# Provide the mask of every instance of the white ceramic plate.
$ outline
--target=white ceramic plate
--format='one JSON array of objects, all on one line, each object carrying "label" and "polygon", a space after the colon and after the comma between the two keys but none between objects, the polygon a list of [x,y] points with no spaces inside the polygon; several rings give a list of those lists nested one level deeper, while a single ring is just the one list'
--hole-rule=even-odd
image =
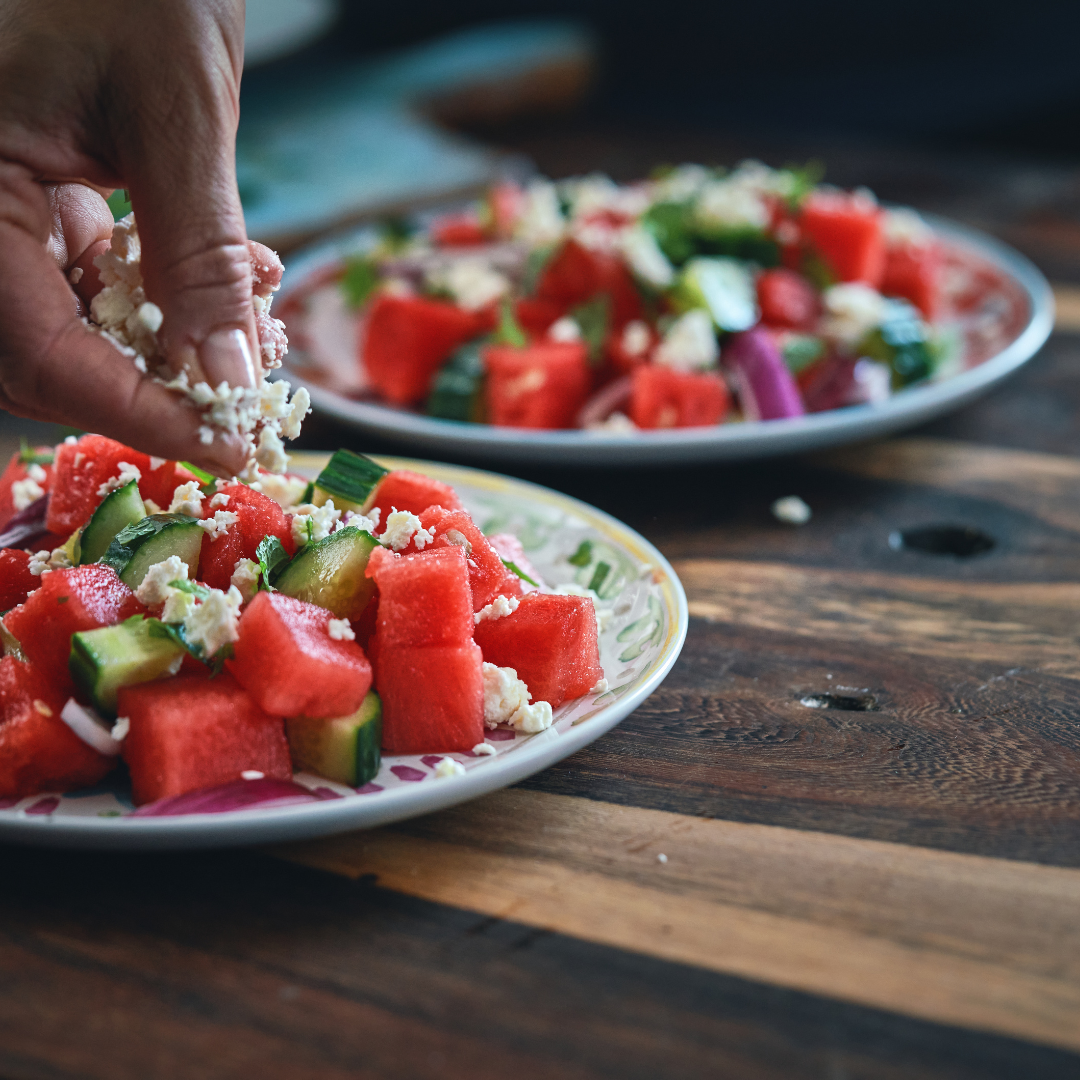
[{"label": "white ceramic plate", "polygon": [[[682,649],[688,623],[687,603],[681,584],[665,558],[636,532],[599,510],[551,490],[511,478],[467,468],[401,459],[379,458],[389,468],[408,467],[453,485],[484,533],[514,532],[548,585],[588,582],[597,562],[606,561],[611,568],[601,592],[605,622],[600,638],[601,660],[610,689],[590,694],[557,708],[553,728],[530,737],[500,730],[489,734],[497,755],[477,758],[469,754],[385,757],[377,779],[359,791],[300,773],[296,782],[329,797],[314,803],[170,817],[128,817],[132,808],[127,790],[114,781],[69,795],[38,794],[0,810],[0,840],[54,846],[119,849],[196,848],[285,841],[374,826],[434,811],[511,784],[545,768],[598,738],[640,705],[662,681]],[[292,466],[312,478],[327,460],[323,455],[295,455]],[[463,776],[437,778],[434,766],[443,755],[459,760],[466,770]],[[586,538],[593,544],[593,566],[577,567],[566,560]]]},{"label": "white ceramic plate", "polygon": [[[432,454],[498,463],[508,461],[593,466],[667,464],[758,458],[817,449],[891,434],[965,405],[1013,373],[1041,349],[1053,327],[1054,309],[1051,288],[1039,270],[1020,253],[978,231],[926,215],[953,256],[977,271],[985,268],[1000,278],[1000,287],[990,299],[988,318],[995,308],[1006,308],[1010,332],[989,355],[967,355],[965,369],[939,381],[902,390],[881,404],[856,406],[790,419],[616,435],[579,431],[531,431],[436,419],[368,401],[354,400],[304,376],[304,365],[310,362],[302,349],[292,349],[287,359],[289,381],[307,386],[316,409],[354,426],[363,436],[399,439]],[[358,230],[289,258],[278,308],[292,292],[351,253],[370,244],[371,230]]]}]

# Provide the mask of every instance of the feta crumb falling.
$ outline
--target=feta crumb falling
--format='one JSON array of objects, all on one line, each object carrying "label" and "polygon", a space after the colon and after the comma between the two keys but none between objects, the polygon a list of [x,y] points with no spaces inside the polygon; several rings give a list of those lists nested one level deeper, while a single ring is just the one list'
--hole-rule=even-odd
[{"label": "feta crumb falling", "polygon": [[202,513],[202,502],[203,498],[198,481],[193,480],[179,485],[174,491],[173,497],[168,509],[168,513],[175,514],[182,514],[194,517],[200,517]]},{"label": "feta crumb falling", "polygon": [[498,619],[509,615],[516,611],[520,602],[517,597],[509,597],[500,594],[490,603],[474,614],[474,622],[478,625],[481,621]]},{"label": "feta crumb falling", "polygon": [[301,477],[285,475],[268,474],[261,474],[259,479],[249,485],[254,489],[260,491],[275,501],[285,510],[290,510],[301,502],[308,485],[308,481]]},{"label": "feta crumb falling", "polygon": [[497,755],[497,750],[495,746],[489,742],[485,741],[478,744],[472,748],[472,753],[476,756],[480,757],[489,756]]},{"label": "feta crumb falling", "polygon": [[534,733],[547,729],[552,724],[552,711],[549,703],[542,701],[529,705],[530,695],[527,685],[518,677],[515,668],[497,666],[486,662],[482,666],[484,689],[484,719],[487,726],[493,728],[502,723],[509,723],[517,729],[526,733]]},{"label": "feta crumb falling", "polygon": [[771,512],[776,519],[796,526],[805,524],[811,519],[812,513],[811,509],[799,496],[789,496],[775,500],[771,507]]},{"label": "feta crumb falling", "polygon": [[25,510],[45,494],[44,490],[34,478],[29,477],[12,483],[11,491],[13,508],[17,513]]},{"label": "feta crumb falling", "polygon": [[238,589],[245,603],[249,602],[254,597],[258,590],[260,567],[259,563],[246,558],[241,558],[236,563],[229,583]]},{"label": "feta crumb falling", "polygon": [[176,590],[169,583],[180,580],[187,581],[190,567],[178,556],[174,555],[167,559],[155,564],[150,567],[136,592],[138,600],[149,607],[166,602]]},{"label": "feta crumb falling", "polygon": [[330,618],[328,625],[328,632],[331,639],[338,641],[355,641],[356,636],[348,619],[338,619]]},{"label": "feta crumb falling", "polygon": [[422,551],[434,538],[434,528],[424,529],[419,517],[406,511],[398,511],[396,507],[392,507],[383,533],[379,538],[382,543],[397,552],[403,551],[415,537],[415,544],[418,551]]},{"label": "feta crumb falling", "polygon": [[238,521],[238,515],[234,512],[219,510],[214,513],[213,518],[207,518],[199,521],[198,525],[210,536],[211,540],[215,541],[226,534],[229,527]]},{"label": "feta crumb falling", "polygon": [[435,773],[436,777],[443,778],[461,776],[465,775],[466,771],[462,765],[454,759],[447,757],[443,757],[439,762],[435,769]]}]

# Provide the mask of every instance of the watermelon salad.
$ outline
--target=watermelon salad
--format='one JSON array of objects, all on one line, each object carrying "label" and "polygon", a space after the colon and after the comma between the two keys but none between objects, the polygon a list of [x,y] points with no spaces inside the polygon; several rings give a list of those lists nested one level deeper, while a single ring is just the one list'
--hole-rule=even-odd
[{"label": "watermelon salad", "polygon": [[883,209],[869,190],[844,191],[817,183],[809,172],[745,162],[730,172],[687,164],[638,183],[619,185],[602,176],[495,186],[484,199],[462,210],[365,231],[353,253],[310,275],[281,299],[281,314],[302,356],[290,365],[302,376],[343,394],[448,420],[535,429],[577,428],[616,434],[784,418],[886,400],[890,395],[990,355],[1006,327],[986,298],[991,286],[911,209]]},{"label": "watermelon salad", "polygon": [[[381,753],[434,755],[436,777],[459,776],[464,767],[449,754],[494,755],[493,740],[546,731],[561,703],[608,689],[599,657],[597,596],[607,564],[600,563],[589,587],[547,588],[514,535],[482,534],[451,486],[411,470],[389,470],[363,455],[341,449],[314,480],[265,472],[249,483],[218,480],[185,463],[155,459],[96,434],[49,447],[22,449],[0,479],[0,807],[40,793],[58,794],[97,785],[123,761],[138,814],[165,813],[180,804],[210,805],[226,789],[234,807],[264,798],[236,796],[236,787],[286,797],[296,771],[362,791],[378,773]],[[569,561],[584,567],[589,553],[578,551]]]}]

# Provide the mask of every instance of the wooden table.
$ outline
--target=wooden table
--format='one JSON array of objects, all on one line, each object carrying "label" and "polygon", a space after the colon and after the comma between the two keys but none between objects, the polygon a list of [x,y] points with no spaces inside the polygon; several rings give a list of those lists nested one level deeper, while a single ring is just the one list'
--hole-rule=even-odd
[{"label": "wooden table", "polygon": [[[666,682],[643,707],[590,748],[513,789],[408,824],[265,852],[121,856],[4,849],[0,913],[0,1078],[20,1078],[539,1078],[1043,1078],[1080,1076],[1080,457],[1080,340],[1066,287],[1063,326],[1040,357],[1001,391],[913,436],[798,461],[637,473],[536,471],[527,475],[611,510],[660,545],[685,582],[693,618],[685,651]],[[1064,286],[1080,284],[1080,248],[1067,194],[1080,184],[1065,168],[997,173],[967,162],[968,217],[1024,244]],[[963,171],[945,159],[888,162],[865,152],[862,177],[898,197],[937,206],[930,179]],[[967,559],[892,548],[890,534],[928,524],[971,527],[994,540],[993,550]],[[815,511],[808,526],[792,529],[769,516],[773,498],[798,493]],[[634,169],[635,143],[596,139],[590,163]],[[1008,216],[1035,189],[1050,208]],[[342,434],[326,424],[308,437],[335,446]],[[528,148],[545,163],[543,138]]]}]

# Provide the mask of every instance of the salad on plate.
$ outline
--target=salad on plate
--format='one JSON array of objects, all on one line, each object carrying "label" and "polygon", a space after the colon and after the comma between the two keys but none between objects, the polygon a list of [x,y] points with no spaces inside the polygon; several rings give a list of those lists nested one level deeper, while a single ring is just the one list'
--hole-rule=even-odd
[{"label": "salad on plate", "polygon": [[745,162],[731,171],[687,165],[659,172],[647,181],[620,185],[603,176],[498,184],[482,200],[456,211],[365,229],[351,253],[311,273],[281,298],[281,315],[298,350],[289,367],[304,379],[350,398],[445,420],[526,429],[572,429],[621,434],[797,417],[852,405],[881,403],[905,388],[944,377],[993,355],[1014,333],[1015,312],[995,294],[1003,289],[1000,273],[948,245],[914,210],[882,207],[868,189],[845,191],[816,182],[814,172]]}]

